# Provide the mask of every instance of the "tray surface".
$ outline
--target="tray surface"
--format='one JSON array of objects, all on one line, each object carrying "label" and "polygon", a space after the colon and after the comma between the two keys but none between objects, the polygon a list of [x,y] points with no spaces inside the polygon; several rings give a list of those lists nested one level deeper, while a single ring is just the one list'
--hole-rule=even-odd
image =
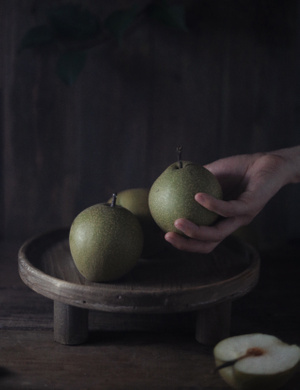
[{"label": "tray surface", "polygon": [[221,244],[210,254],[204,255],[182,252],[169,247],[156,258],[146,259],[140,259],[136,267],[124,277],[118,281],[107,283],[95,283],[87,281],[80,275],[75,266],[70,252],[68,238],[69,228],[49,232],[33,238],[24,243],[19,251],[19,274],[24,283],[38,293],[51,299],[75,306],[98,310],[114,312],[140,312],[149,313],[191,311],[244,295],[254,287],[258,279],[259,271],[259,256],[253,248],[232,237],[226,240]]}]

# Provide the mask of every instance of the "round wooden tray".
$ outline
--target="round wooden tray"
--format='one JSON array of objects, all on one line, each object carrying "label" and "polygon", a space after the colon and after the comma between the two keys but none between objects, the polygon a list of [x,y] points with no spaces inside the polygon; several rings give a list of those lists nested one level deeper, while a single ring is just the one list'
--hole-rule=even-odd
[{"label": "round wooden tray", "polygon": [[54,340],[66,344],[77,344],[85,341],[88,334],[88,309],[117,313],[173,313],[189,311],[197,311],[196,337],[198,341],[207,344],[214,343],[229,334],[231,300],[244,295],[252,289],[258,281],[260,257],[253,248],[232,237],[226,240],[210,254],[204,255],[182,252],[168,246],[157,258],[140,259],[136,267],[123,278],[112,283],[98,283],[88,282],[77,271],[70,253],[68,239],[69,229],[65,228],[46,233],[25,242],[19,250],[18,263],[20,276],[24,283],[38,293],[54,301]]}]

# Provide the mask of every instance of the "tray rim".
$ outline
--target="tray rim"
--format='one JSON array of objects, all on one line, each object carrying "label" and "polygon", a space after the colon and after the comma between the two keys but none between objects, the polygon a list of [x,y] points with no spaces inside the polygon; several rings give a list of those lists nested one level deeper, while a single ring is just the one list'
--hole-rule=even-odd
[{"label": "tray rim", "polygon": [[[34,236],[26,240],[21,246],[18,252],[18,269],[20,277],[24,283],[34,291],[48,298],[78,307],[111,312],[140,312],[144,313],[175,312],[192,311],[204,307],[216,304],[216,301],[211,302],[210,300],[199,303],[191,302],[185,305],[180,310],[172,305],[172,301],[179,295],[178,291],[170,291],[170,288],[158,292],[160,304],[150,306],[144,305],[139,306],[134,303],[136,295],[142,296],[146,298],[154,295],[153,290],[139,288],[134,290],[130,290],[126,291],[126,300],[127,304],[122,301],[123,296],[119,296],[122,283],[118,284],[105,283],[77,284],[47,274],[33,265],[26,255],[26,250],[37,241],[52,235],[56,234],[64,236],[56,242],[67,240],[69,227],[64,228],[54,229],[48,231]],[[251,261],[248,267],[244,271],[225,280],[213,284],[216,286],[229,285],[239,281],[244,276],[248,275],[248,282],[229,296],[220,297],[217,303],[243,296],[255,286],[259,278],[260,262],[260,258],[258,252],[250,245],[243,242],[242,244],[250,253]],[[187,297],[206,290],[211,284],[206,285],[186,287],[181,290],[180,294],[184,293]],[[93,296],[100,293],[113,297],[114,304],[103,304]],[[68,292],[73,290],[76,285],[77,294],[75,298],[68,298]],[[37,287],[37,281],[43,281],[45,288]],[[85,300],[85,295],[88,290],[93,293]],[[131,302],[129,306],[127,301]]]}]

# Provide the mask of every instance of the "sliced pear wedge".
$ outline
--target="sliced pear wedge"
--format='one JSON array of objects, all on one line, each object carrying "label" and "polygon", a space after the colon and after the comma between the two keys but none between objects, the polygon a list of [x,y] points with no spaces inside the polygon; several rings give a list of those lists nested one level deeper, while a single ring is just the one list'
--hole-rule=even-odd
[{"label": "sliced pear wedge", "polygon": [[300,348],[296,345],[290,345],[283,342],[274,336],[258,333],[252,334],[230,337],[219,342],[214,349],[214,354],[217,370],[225,381],[234,388],[241,390],[273,390],[278,389],[284,385],[292,376],[300,366]]}]

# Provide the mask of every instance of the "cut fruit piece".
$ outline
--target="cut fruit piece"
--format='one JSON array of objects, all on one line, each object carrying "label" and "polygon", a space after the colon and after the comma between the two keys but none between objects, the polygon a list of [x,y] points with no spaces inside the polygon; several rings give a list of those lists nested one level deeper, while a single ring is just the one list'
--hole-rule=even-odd
[{"label": "cut fruit piece", "polygon": [[216,345],[214,349],[214,353],[217,369],[224,380],[233,387],[240,390],[273,390],[278,389],[287,382],[299,367],[300,357],[300,348],[296,345],[289,345],[283,342],[274,336],[259,333],[231,337],[223,340]]}]

